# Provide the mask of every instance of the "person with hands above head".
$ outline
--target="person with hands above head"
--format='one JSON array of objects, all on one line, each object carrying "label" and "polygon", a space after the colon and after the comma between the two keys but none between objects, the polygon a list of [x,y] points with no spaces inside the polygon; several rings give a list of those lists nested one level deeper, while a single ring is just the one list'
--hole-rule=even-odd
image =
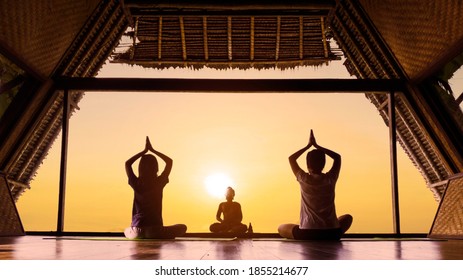
[{"label": "person with hands above head", "polygon": [[[126,161],[125,167],[128,178],[128,182],[134,191],[134,195],[131,226],[125,229],[124,234],[129,239],[157,238],[162,239],[170,239],[184,235],[187,229],[186,225],[178,224],[164,227],[162,215],[162,210],[163,190],[169,181],[169,176],[172,169],[173,160],[164,154],[158,151],[153,148],[148,137],[146,137],[146,142],[144,150],[136,154]],[[158,175],[159,168],[156,156],[163,160],[165,164],[164,170]],[[132,168],[133,163],[140,159],[138,170],[138,178],[135,174]]]},{"label": "person with hands above head", "polygon": [[[234,201],[233,200],[235,196],[235,190],[231,187],[227,187],[225,196],[227,201],[220,203],[216,214],[216,218],[220,223],[215,223],[210,226],[210,231],[214,233],[237,233],[235,234],[244,233],[247,231],[247,226],[241,222],[243,217],[241,206],[238,202]],[[223,214],[223,219],[221,218]]]},{"label": "person with hands above head", "polygon": [[[337,153],[318,144],[311,129],[309,143],[304,147],[294,153],[289,157],[289,161],[292,171],[300,185],[301,196],[300,219],[300,224],[284,224],[279,226],[278,231],[281,236],[286,238],[302,240],[339,240],[342,236],[350,227],[354,218],[348,214],[337,217],[335,203],[335,188],[341,167],[341,156]],[[307,167],[307,172],[300,167],[296,160],[307,151],[306,159]],[[333,164],[330,170],[325,173],[322,172],[325,166],[326,156],[332,158]],[[311,147],[315,147],[312,151],[307,152]]]}]

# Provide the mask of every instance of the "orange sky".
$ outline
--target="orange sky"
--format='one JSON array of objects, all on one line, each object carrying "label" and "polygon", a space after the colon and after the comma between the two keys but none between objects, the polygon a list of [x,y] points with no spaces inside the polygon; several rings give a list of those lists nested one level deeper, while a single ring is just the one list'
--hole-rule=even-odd
[{"label": "orange sky", "polygon": [[[242,205],[245,224],[252,223],[255,232],[275,232],[279,224],[289,222],[299,223],[299,187],[292,174],[287,159],[290,154],[307,144],[310,129],[314,130],[318,143],[339,152],[344,159],[337,187],[336,203],[338,215],[349,213],[355,217],[350,233],[392,233],[392,222],[388,130],[374,106],[361,94],[311,94],[163,93],[93,93],[87,93],[79,104],[80,109],[71,117],[70,132],[65,231],[121,231],[130,224],[133,195],[124,170],[124,161],[144,148],[145,137],[149,136],[154,147],[174,159],[174,164],[169,183],[164,192],[164,224],[186,223],[189,232],[205,232],[214,221],[218,204],[224,199],[212,196],[205,187],[205,177],[215,173],[225,173],[233,181],[237,200]],[[55,230],[59,171],[60,138],[58,139],[31,184],[31,188],[19,199],[18,208],[26,230]],[[122,65],[106,64],[99,77],[123,77],[275,78],[350,78],[339,61],[328,66],[290,70],[248,71],[180,70],[157,71]],[[428,232],[438,205],[418,171],[399,147],[399,183],[401,208],[402,232]]]}]

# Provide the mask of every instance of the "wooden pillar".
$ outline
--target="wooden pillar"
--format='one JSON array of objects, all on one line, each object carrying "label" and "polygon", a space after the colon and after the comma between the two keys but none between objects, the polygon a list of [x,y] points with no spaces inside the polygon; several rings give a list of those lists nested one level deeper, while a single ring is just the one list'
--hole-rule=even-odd
[{"label": "wooden pillar", "polygon": [[65,198],[66,184],[67,159],[67,155],[69,123],[70,107],[69,97],[70,93],[66,88],[63,93],[63,106],[62,129],[62,138],[61,153],[60,170],[59,193],[58,213],[57,222],[57,235],[63,234],[64,224]]},{"label": "wooden pillar", "polygon": [[391,177],[392,197],[394,233],[398,235],[401,233],[400,226],[399,198],[398,187],[398,182],[397,159],[397,140],[395,102],[395,92],[391,91],[388,96],[388,103],[389,125],[390,158],[391,170]]}]

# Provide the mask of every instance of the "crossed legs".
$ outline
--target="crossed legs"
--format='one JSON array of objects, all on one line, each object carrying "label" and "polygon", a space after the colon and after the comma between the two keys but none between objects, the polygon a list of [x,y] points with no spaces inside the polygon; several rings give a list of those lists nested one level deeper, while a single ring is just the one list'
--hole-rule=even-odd
[{"label": "crossed legs", "polygon": [[152,227],[129,227],[125,229],[124,234],[126,238],[131,239],[172,239],[176,237],[184,235],[186,233],[187,229],[186,225],[182,224],[174,224],[176,225],[158,227],[160,226]]},{"label": "crossed legs", "polygon": [[305,230],[299,228],[299,225],[295,224],[283,224],[278,227],[278,231],[280,235],[285,238],[294,239],[304,239],[308,240],[313,239],[339,239],[350,227],[353,221],[353,217],[348,214],[337,217],[340,225],[340,229],[313,229]]}]

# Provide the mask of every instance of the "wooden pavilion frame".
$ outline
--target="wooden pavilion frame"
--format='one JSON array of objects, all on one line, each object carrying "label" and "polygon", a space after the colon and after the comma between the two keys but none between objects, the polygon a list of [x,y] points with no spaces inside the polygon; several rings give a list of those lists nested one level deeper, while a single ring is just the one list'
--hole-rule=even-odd
[{"label": "wooden pavilion frame", "polygon": [[396,79],[387,80],[327,79],[297,79],[293,80],[241,79],[172,79],[108,78],[60,78],[55,81],[55,89],[63,92],[63,115],[62,128],[62,136],[59,189],[59,198],[56,235],[64,235],[64,216],[66,185],[67,152],[69,133],[69,119],[71,110],[70,97],[70,91],[122,91],[171,92],[210,92],[221,93],[225,92],[244,93],[248,92],[259,93],[288,93],[292,92],[303,93],[315,93],[319,92],[332,93],[362,93],[366,92],[387,93],[388,97],[389,131],[391,178],[394,235],[401,236],[397,164],[397,142],[395,101],[397,93],[407,94],[407,82]]},{"label": "wooden pavilion frame", "polygon": [[[15,201],[30,187],[30,182],[61,129],[67,135],[70,113],[83,96],[82,91],[217,92],[296,92],[300,93],[321,92],[356,92],[364,94],[375,107],[390,131],[391,159],[391,172],[394,207],[394,231],[400,235],[400,226],[397,189],[396,142],[400,144],[420,173],[438,202],[442,196],[449,176],[463,171],[463,151],[461,123],[451,118],[438,94],[429,89],[433,84],[436,72],[461,53],[463,44],[462,17],[454,14],[462,9],[459,1],[439,1],[426,5],[417,0],[397,1],[338,0],[235,1],[229,4],[210,0],[189,1],[105,0],[74,1],[64,0],[51,4],[46,1],[38,1],[33,5],[19,5],[16,1],[7,0],[0,14],[0,52],[27,73],[23,86],[0,124],[0,169],[6,174],[12,196]],[[166,56],[168,37],[158,31],[154,37],[147,40],[158,49],[154,53],[155,61],[142,61],[145,67],[166,68],[170,67],[263,68],[289,69],[302,65],[318,65],[304,56],[304,41],[310,32],[306,28],[313,19],[319,19],[326,32],[318,32],[318,38],[333,39],[340,48],[326,58],[326,43],[322,48],[322,56],[312,56],[323,63],[344,56],[346,70],[358,79],[347,80],[327,79],[276,80],[156,79],[107,79],[93,78],[109,57],[115,58],[121,38],[128,33],[129,26],[137,36],[143,29],[137,20],[145,17],[153,18],[164,27],[178,19],[179,28],[170,39],[177,53]],[[218,22],[222,25],[220,58],[212,57],[208,32],[196,32],[194,44],[204,52],[190,52],[188,24],[195,24],[207,28]],[[259,23],[262,19],[271,24],[271,46],[260,44],[261,54],[268,52],[270,60],[264,61],[257,59],[256,37]],[[282,53],[282,22],[291,17],[293,46],[298,57],[284,61]],[[57,232],[63,233],[64,200],[67,150],[63,145],[60,176],[63,201]],[[136,64],[137,53],[133,53],[133,59],[121,63]],[[67,137],[62,137],[63,144],[67,143]],[[240,29],[243,25],[245,29],[243,36]]]}]

